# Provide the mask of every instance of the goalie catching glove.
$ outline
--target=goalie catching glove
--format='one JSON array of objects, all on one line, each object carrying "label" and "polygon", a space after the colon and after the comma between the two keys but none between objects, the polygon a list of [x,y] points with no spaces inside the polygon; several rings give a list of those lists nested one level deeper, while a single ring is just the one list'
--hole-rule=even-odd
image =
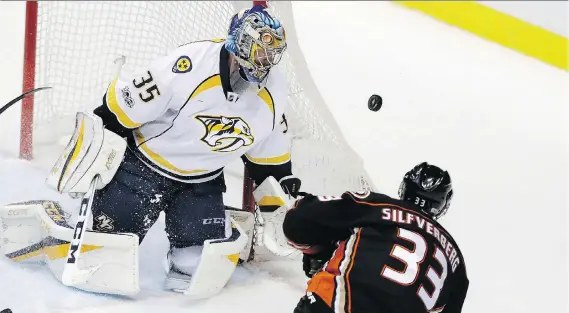
[{"label": "goalie catching glove", "polygon": [[321,247],[320,251],[316,253],[311,254],[303,253],[303,270],[305,274],[308,278],[312,278],[312,276],[321,271],[322,267],[325,263],[329,261],[334,251],[338,247],[332,243],[330,245]]},{"label": "goalie catching glove", "polygon": [[301,181],[299,178],[291,175],[289,176],[284,177],[278,181],[285,193],[296,199],[300,193]]},{"label": "goalie catching glove", "polygon": [[301,180],[293,175],[283,177],[277,182],[275,178],[271,176],[264,180],[255,190],[259,190],[258,197],[254,195],[258,206],[261,212],[273,212],[287,203],[296,200],[301,184]]},{"label": "goalie catching glove", "polygon": [[262,220],[258,232],[259,236],[261,240],[260,244],[264,246],[271,252],[276,255],[285,257],[297,255],[299,251],[288,245],[287,239],[284,235],[282,227],[285,215],[292,206],[296,200],[296,196],[298,196],[301,183],[299,178],[292,176],[283,177],[278,183],[274,177],[271,176],[266,179],[257,187],[253,193],[256,202],[261,213]]}]

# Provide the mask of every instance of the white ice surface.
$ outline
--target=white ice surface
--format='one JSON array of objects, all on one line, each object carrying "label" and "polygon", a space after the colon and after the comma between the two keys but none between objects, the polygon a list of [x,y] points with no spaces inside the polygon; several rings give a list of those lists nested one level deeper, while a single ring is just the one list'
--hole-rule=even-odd
[{"label": "white ice surface", "polygon": [[[213,299],[193,302],[186,299],[181,295],[162,290],[163,272],[162,261],[168,246],[164,230],[164,223],[162,217],[151,230],[141,246],[140,258],[141,286],[142,291],[135,297],[123,297],[99,295],[65,287],[56,282],[47,268],[37,265],[24,265],[14,264],[4,259],[0,260],[0,306],[10,308],[15,312],[64,312],[73,310],[75,312],[157,312],[225,312],[230,310],[234,312],[247,312],[238,308],[258,308],[260,313],[264,308],[263,302],[254,302],[251,298],[271,299],[271,302],[279,306],[273,312],[289,312],[303,292],[305,280],[298,261],[273,261],[252,266],[240,266],[228,285],[221,294]],[[77,203],[43,187],[44,171],[25,161],[0,158],[0,185],[4,188],[0,194],[2,204],[29,199],[52,199],[61,201],[65,208],[72,208]],[[278,298],[274,295],[278,289]]]}]

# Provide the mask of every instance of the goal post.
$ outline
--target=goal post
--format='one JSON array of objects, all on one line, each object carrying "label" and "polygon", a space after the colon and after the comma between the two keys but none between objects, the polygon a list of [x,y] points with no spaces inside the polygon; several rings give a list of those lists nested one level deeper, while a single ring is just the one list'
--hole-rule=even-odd
[{"label": "goal post", "polygon": [[[23,93],[35,88],[35,73],[37,30],[37,12],[38,6],[36,1],[27,1],[26,5],[24,51],[23,72],[24,70],[23,81]],[[20,150],[19,155],[21,159],[31,160],[33,156],[33,115],[34,105],[33,103],[34,95],[32,94],[22,100],[20,128]]]},{"label": "goal post", "polygon": [[[350,147],[313,81],[296,38],[292,6],[290,1],[46,1],[27,1],[26,16],[23,90],[27,91],[39,87],[53,87],[49,90],[24,99],[21,114],[20,156],[24,159],[36,159],[45,155],[49,149],[54,149],[61,137],[69,135],[73,128],[74,117],[77,111],[93,109],[100,104],[101,98],[113,74],[113,61],[122,55],[126,56],[125,68],[129,70],[144,66],[157,57],[180,45],[197,40],[225,37],[230,18],[240,10],[253,4],[264,4],[281,19],[287,32],[288,48],[278,66],[287,78],[289,107],[285,112],[293,140],[292,150],[293,172],[303,180],[302,191],[336,196],[346,190],[373,189],[372,183],[363,166],[362,160]],[[248,177],[247,172],[241,169],[243,180],[242,208],[251,210],[255,207],[252,195],[253,183]]]}]

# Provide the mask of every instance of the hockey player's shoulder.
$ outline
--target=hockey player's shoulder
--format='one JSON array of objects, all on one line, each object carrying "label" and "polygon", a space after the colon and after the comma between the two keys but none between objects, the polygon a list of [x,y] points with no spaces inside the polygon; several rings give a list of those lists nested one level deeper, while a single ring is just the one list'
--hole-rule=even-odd
[{"label": "hockey player's shoulder", "polygon": [[169,53],[167,59],[172,65],[172,72],[176,74],[182,74],[191,72],[196,66],[204,65],[202,63],[218,62],[219,58],[219,52],[224,41],[224,39],[213,39],[211,40],[204,40],[187,43],[178,47]]},{"label": "hockey player's shoulder", "polygon": [[355,203],[361,205],[367,205],[371,206],[399,204],[398,200],[392,198],[384,194],[373,192],[369,190],[360,190],[356,191],[345,191],[342,195],[338,196],[333,196],[311,195],[304,198],[309,199],[316,199],[321,202],[336,201],[346,201]]},{"label": "hockey player's shoulder", "polygon": [[384,194],[373,192],[369,190],[360,190],[356,191],[348,191],[343,194],[342,197],[351,201],[358,203],[358,204],[375,206],[378,205],[385,205],[396,204],[397,200],[390,197]]},{"label": "hockey player's shoulder", "polygon": [[271,68],[270,73],[269,71],[268,84],[266,85],[271,85],[286,84],[286,78],[278,66],[274,66],[276,67]]},{"label": "hockey player's shoulder", "polygon": [[264,94],[270,98],[273,103],[273,105],[275,112],[274,112],[276,116],[281,116],[285,111],[286,107],[288,103],[288,87],[286,79],[280,70],[276,66],[270,70],[265,86],[261,90],[260,94]]},{"label": "hockey player's shoulder", "polygon": [[215,50],[219,51],[220,47],[224,45],[225,39],[221,38],[220,38],[215,39],[199,40],[190,42],[180,45],[177,49],[181,51],[200,51]]},{"label": "hockey player's shoulder", "polygon": [[288,87],[286,78],[284,75],[280,70],[278,67],[274,67],[270,70],[266,85],[265,87],[272,93],[282,93],[286,96]]}]

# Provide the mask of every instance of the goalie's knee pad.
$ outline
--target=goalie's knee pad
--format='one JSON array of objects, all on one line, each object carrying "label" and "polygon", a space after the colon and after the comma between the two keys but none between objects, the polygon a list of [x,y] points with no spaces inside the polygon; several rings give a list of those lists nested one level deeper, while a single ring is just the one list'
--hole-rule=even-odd
[{"label": "goalie's knee pad", "polygon": [[239,225],[230,218],[232,227],[230,236],[222,239],[205,240],[203,247],[191,247],[179,249],[174,248],[170,252],[167,259],[167,268],[168,272],[166,280],[166,288],[183,293],[195,299],[204,298],[217,294],[228,282],[236,268],[240,254],[247,244],[248,239],[246,235]]}]

